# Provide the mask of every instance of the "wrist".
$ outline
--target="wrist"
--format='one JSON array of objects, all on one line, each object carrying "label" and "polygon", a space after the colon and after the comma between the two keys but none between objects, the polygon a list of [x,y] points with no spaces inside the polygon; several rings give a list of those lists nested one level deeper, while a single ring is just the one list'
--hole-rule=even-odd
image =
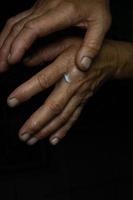
[{"label": "wrist", "polygon": [[114,74],[114,78],[118,79],[127,78],[133,78],[133,43],[125,42],[115,42],[117,57],[117,61],[116,72]]},{"label": "wrist", "polygon": [[104,79],[114,79],[116,75],[115,75],[117,72],[119,64],[118,63],[118,54],[116,48],[117,50],[117,45],[115,41],[111,40],[105,40],[101,49],[94,63],[95,66],[96,64],[96,68],[100,70],[103,75],[104,73]]},{"label": "wrist", "polygon": [[129,78],[133,78],[133,43],[117,41],[109,40],[105,40],[103,46],[99,55],[100,55],[98,60],[100,59],[101,62],[99,62],[101,68],[104,69],[105,77],[110,78],[116,79]]}]

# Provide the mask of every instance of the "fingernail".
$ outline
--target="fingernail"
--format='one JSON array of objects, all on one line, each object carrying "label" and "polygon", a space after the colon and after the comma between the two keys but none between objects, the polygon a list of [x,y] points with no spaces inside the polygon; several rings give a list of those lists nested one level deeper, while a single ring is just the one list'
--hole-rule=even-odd
[{"label": "fingernail", "polygon": [[53,145],[57,145],[59,142],[60,141],[59,138],[54,138],[50,140],[50,143]]},{"label": "fingernail", "polygon": [[18,99],[14,98],[10,98],[7,100],[7,105],[8,103],[9,107],[14,107],[18,105],[19,103]]},{"label": "fingernail", "polygon": [[89,69],[91,65],[92,61],[89,57],[83,57],[81,61],[81,64],[85,69]]},{"label": "fingernail", "polygon": [[19,135],[19,138],[23,141],[25,141],[29,139],[30,135],[31,134],[26,133],[22,135]]},{"label": "fingernail", "polygon": [[32,137],[32,138],[28,140],[27,144],[29,145],[33,145],[39,140],[35,137]]}]

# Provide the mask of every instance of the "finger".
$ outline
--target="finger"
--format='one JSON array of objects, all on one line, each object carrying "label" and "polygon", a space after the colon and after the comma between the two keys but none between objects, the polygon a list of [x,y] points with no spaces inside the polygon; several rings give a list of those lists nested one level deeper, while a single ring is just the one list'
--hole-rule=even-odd
[{"label": "finger", "polygon": [[26,17],[21,20],[15,24],[14,25],[11,30],[3,44],[0,50],[0,58],[1,56],[0,63],[0,70],[2,71],[6,71],[7,68],[9,64],[8,60],[10,56],[10,51],[11,45],[16,36],[17,36],[23,27],[25,23],[32,19],[36,18],[37,16],[38,15],[33,15],[32,13],[30,14]]},{"label": "finger", "polygon": [[65,50],[72,45],[72,40],[64,39],[60,41],[58,41],[56,42],[47,46],[40,50],[36,53],[34,54],[30,57],[25,58],[24,60],[24,64],[30,67],[39,65],[44,63],[45,62],[51,61],[53,60]]},{"label": "finger", "polygon": [[31,141],[35,141],[35,139],[39,139],[37,140],[43,139],[50,135],[50,134],[54,133],[63,126],[67,123],[72,116],[75,111],[79,106],[81,103],[83,99],[83,97],[80,97],[78,94],[73,97],[72,98],[69,102],[64,109],[61,114],[60,114],[56,117],[48,124],[37,133],[31,137],[28,143],[32,144],[31,143]]},{"label": "finger", "polygon": [[16,16],[9,19],[6,24],[4,28],[0,34],[0,48],[1,48],[4,42],[11,30],[14,25],[19,21],[26,17],[30,14],[31,14],[32,10],[28,10],[26,11],[21,13]]},{"label": "finger", "polygon": [[42,139],[50,135],[55,132],[60,128],[66,124],[72,116],[75,111],[80,107],[82,107],[82,109],[85,104],[86,104],[88,99],[92,96],[90,93],[88,95],[84,94],[80,95],[80,94],[78,91],[77,94],[72,97],[72,98],[66,106],[60,115],[59,115],[48,124],[41,129],[40,132],[39,132],[33,136],[33,138],[35,137],[40,140],[41,139]]},{"label": "finger", "polygon": [[[9,19],[6,24],[4,28],[0,34],[0,48],[1,48],[5,40],[11,31],[13,26],[24,19],[28,19],[26,18],[34,12],[35,12],[37,17],[38,16],[39,16],[41,15],[38,13],[36,11],[40,6],[41,8],[42,3],[44,6],[44,0],[39,0],[37,1],[36,1],[32,8],[21,13]],[[45,13],[46,9],[43,5],[43,10]],[[37,15],[37,14],[39,14],[39,15]]]},{"label": "finger", "polygon": [[44,47],[44,48],[39,50],[34,54],[31,56],[24,59],[24,64],[29,67],[33,67],[35,66],[42,65],[46,62],[48,62],[54,60],[62,51],[60,46],[53,44],[49,45],[48,47]]},{"label": "finger", "polygon": [[[55,133],[54,133],[50,136],[49,140],[52,145],[55,145],[59,143],[61,139],[65,138],[64,137],[72,126],[77,120],[79,117],[84,107],[88,100],[92,95],[90,92],[87,96],[86,94],[83,99],[85,99],[82,102],[72,114],[66,124],[59,128],[59,130],[56,130]],[[38,142],[38,139],[36,136],[37,140]]]},{"label": "finger", "polygon": [[72,17],[73,9],[66,9],[66,6],[61,6],[63,5],[59,6],[55,9],[52,10],[40,17],[34,20],[32,20],[26,24],[25,25],[20,33],[15,39],[13,42],[11,49],[10,54],[11,55],[9,61],[12,65],[13,64],[17,62],[22,58],[24,54],[31,46],[34,41],[38,38],[43,37],[47,35],[56,31],[58,31],[70,26],[71,25],[75,23],[75,18],[74,16],[74,21]]},{"label": "finger", "polygon": [[[82,110],[84,106],[87,102],[87,100],[93,95],[90,93],[86,95],[85,95],[80,98],[78,94],[73,98],[70,101],[62,113],[58,116],[51,122],[38,133],[36,135],[29,138],[24,138],[24,141],[29,140],[28,143],[30,145],[32,145],[39,141],[38,140],[46,138],[48,136],[53,133],[53,134],[50,138],[50,143],[53,145],[55,145],[66,135],[67,131],[64,132],[63,129],[64,131],[65,126],[66,128],[67,126],[69,131],[69,126],[68,128],[67,124],[70,124],[70,128],[78,118],[81,113]],[[71,123],[72,120],[74,120],[72,124]],[[62,131],[60,131],[61,129]]]},{"label": "finger", "polygon": [[[33,96],[42,91],[43,91],[51,86],[61,78],[66,70],[66,67],[62,65],[64,64],[62,62],[58,62],[58,58],[56,61],[45,68],[35,75],[30,79],[14,90],[9,96],[7,100],[7,102],[10,107],[14,107],[28,100]],[[53,75],[54,73],[54,77]]]},{"label": "finger", "polygon": [[77,120],[79,117],[83,108],[81,107],[79,107],[73,114],[72,116],[66,124],[58,130],[51,136],[49,140],[52,145],[56,145],[65,137],[67,133],[71,128]]},{"label": "finger", "polygon": [[23,12],[9,19],[4,27],[4,28],[0,34],[0,48],[1,48],[5,40],[9,34],[12,29],[12,28],[17,22],[21,21],[27,17],[32,14],[33,11],[36,11],[34,10],[41,6],[42,2],[43,4],[44,2],[43,0],[41,1],[39,0],[35,2],[34,6],[30,9]]},{"label": "finger", "polygon": [[87,32],[85,36],[84,41],[78,53],[76,58],[77,64],[80,70],[85,71],[89,69],[92,63],[92,61],[98,53],[101,47],[105,34],[105,29],[100,22],[94,22],[96,23],[89,24],[89,26]]},{"label": "finger", "polygon": [[[30,15],[31,11],[29,10],[25,12],[20,14],[21,15],[18,15],[14,18],[10,19],[7,23],[7,24],[3,30],[0,36],[0,48],[1,46],[0,53],[0,71],[3,72],[7,70],[8,66],[8,62],[7,58],[9,53],[10,47],[11,44],[13,39],[16,35],[17,34],[15,30],[20,31],[18,30],[22,27],[19,25],[19,26],[17,25],[17,28],[13,28],[15,24],[19,23],[17,22],[23,20],[29,15]],[[12,29],[14,30],[13,32],[11,31]],[[10,33],[11,32],[11,35]]]},{"label": "finger", "polygon": [[42,106],[34,113],[33,114],[22,127],[19,132],[19,133],[21,140],[24,136],[25,138],[25,134],[29,136],[29,135],[33,135],[38,132],[47,124],[54,118],[62,112],[64,108],[67,104],[71,98],[74,94],[77,89],[78,89],[77,86],[71,86],[62,79],[58,87],[57,86]]}]

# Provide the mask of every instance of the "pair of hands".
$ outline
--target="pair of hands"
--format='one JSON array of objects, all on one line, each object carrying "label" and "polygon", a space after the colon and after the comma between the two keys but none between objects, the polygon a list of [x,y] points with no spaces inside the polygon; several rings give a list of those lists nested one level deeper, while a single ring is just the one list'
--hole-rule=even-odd
[{"label": "pair of hands", "polygon": [[[114,69],[113,67],[107,68],[112,62],[111,46],[107,42],[101,52],[94,65],[88,72],[83,72],[90,67],[92,60],[98,53],[106,33],[110,25],[110,17],[108,1],[106,0],[84,0],[84,2],[77,0],[67,1],[69,0],[39,0],[31,9],[16,16],[10,19],[7,23],[0,35],[0,71],[2,72],[7,70],[10,64],[14,64],[20,61],[23,57],[25,53],[32,45],[35,40],[39,38],[71,26],[77,26],[86,29],[86,34],[84,39],[75,37],[73,38],[67,38],[57,43],[47,46],[26,62],[28,66],[38,65],[43,62],[55,60],[51,65],[41,71],[15,90],[7,99],[9,106],[13,107],[29,99],[33,96],[42,91],[55,84],[55,89],[44,103],[27,121],[20,130],[19,135],[22,140],[27,142],[30,145],[34,144],[39,140],[48,136],[50,136],[50,141],[52,144],[56,144],[65,136],[67,132],[79,116],[87,99],[93,94],[95,90],[107,76],[113,74]],[[66,83],[63,78],[64,73],[68,73],[72,81],[71,84]],[[111,58],[106,60],[106,56],[104,54]]]}]

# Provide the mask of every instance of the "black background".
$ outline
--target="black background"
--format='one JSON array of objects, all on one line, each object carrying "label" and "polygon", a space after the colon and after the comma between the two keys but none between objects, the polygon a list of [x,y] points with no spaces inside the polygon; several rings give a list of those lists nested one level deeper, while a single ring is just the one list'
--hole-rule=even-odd
[{"label": "black background", "polygon": [[[132,112],[133,114],[133,82],[125,80],[108,82],[103,86],[99,90],[89,101],[84,110],[81,117],[62,142],[58,146],[53,148],[49,145],[47,140],[42,141],[33,147],[28,147],[18,140],[17,132],[26,119],[30,116],[32,112],[38,108],[47,96],[49,91],[39,95],[28,102],[15,109],[10,109],[6,104],[6,99],[10,92],[15,88],[34,74],[39,69],[30,70],[26,68],[20,63],[11,67],[10,71],[5,74],[0,75],[0,121],[1,133],[0,146],[0,195],[4,194],[5,199],[41,199],[95,199],[99,198],[106,199],[121,199],[122,197],[132,199],[133,197],[132,193],[133,163],[133,147],[132,143],[133,125]],[[110,32],[108,36],[116,40],[133,41],[133,8],[132,1],[111,0],[111,10],[113,17],[113,23]],[[27,1],[26,0],[20,1],[14,0],[10,1],[6,0],[1,2],[0,11],[0,23],[2,28],[8,18],[29,7],[34,2],[33,0]]]}]

